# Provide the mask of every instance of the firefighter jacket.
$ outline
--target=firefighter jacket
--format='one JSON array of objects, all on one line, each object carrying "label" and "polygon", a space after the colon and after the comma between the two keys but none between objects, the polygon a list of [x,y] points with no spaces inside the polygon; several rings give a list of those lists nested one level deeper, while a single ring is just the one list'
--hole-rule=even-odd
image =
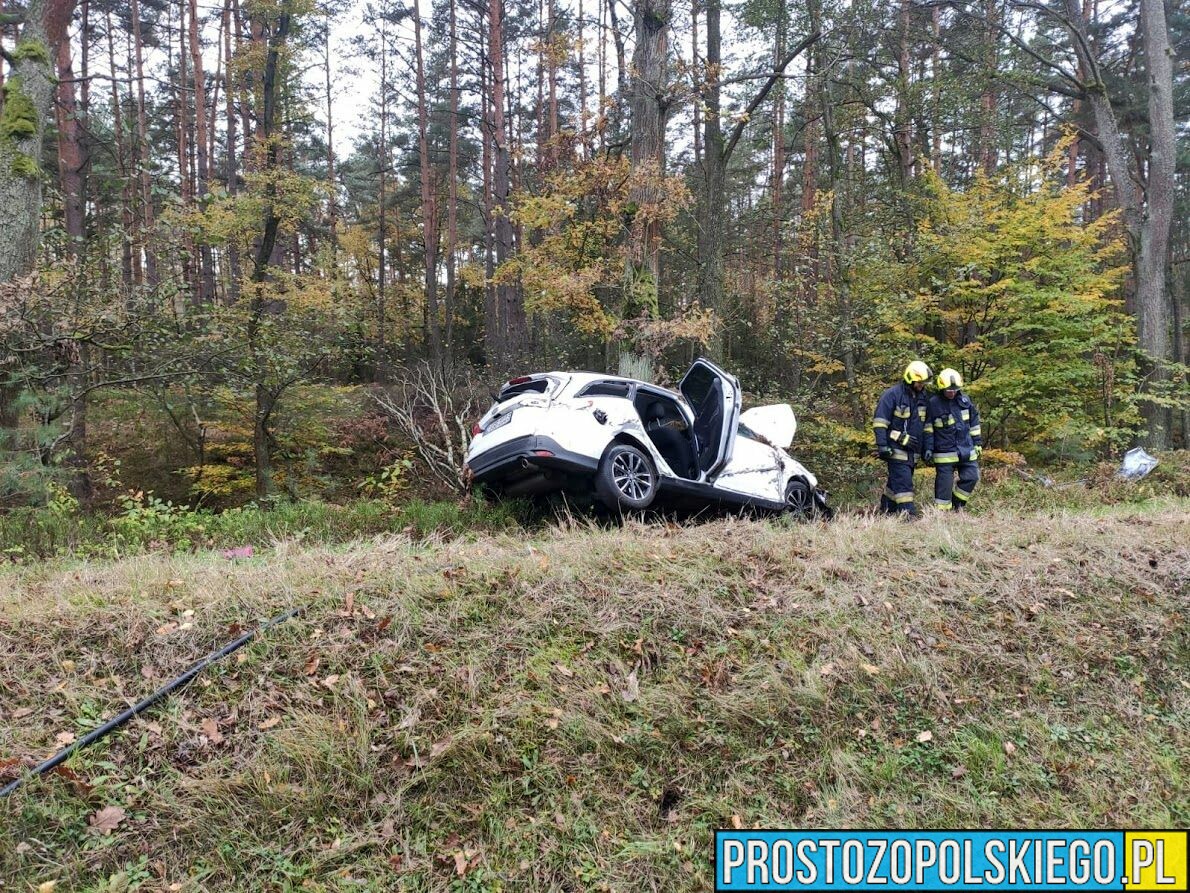
[{"label": "firefighter jacket", "polygon": [[928,406],[928,422],[925,441],[926,452],[932,452],[934,464],[945,464],[971,461],[976,447],[982,447],[982,436],[980,418],[977,408],[967,395],[960,391],[952,401],[939,392],[930,398]]},{"label": "firefighter jacket", "polygon": [[878,402],[873,417],[873,428],[877,450],[887,447],[892,450],[892,460],[912,463],[922,452],[925,444],[928,396],[925,392],[915,392],[909,384],[899,383],[885,390]]}]

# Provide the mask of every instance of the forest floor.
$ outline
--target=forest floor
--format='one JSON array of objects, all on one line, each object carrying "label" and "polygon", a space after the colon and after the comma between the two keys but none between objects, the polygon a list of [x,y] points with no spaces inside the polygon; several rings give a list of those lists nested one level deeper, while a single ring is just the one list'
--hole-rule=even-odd
[{"label": "forest floor", "polygon": [[207,552],[19,564],[0,568],[0,760],[42,759],[262,619],[300,605],[305,613],[265,634],[176,695],[71,760],[69,771],[30,782],[0,804],[0,890],[88,890],[709,890],[715,827],[1185,827],[1190,824],[1190,624],[1190,499],[1169,497],[1092,509],[989,507],[982,516],[929,515],[915,525],[856,513],[825,525],[728,518],[699,524],[602,527],[581,520],[533,531],[420,541],[394,534],[334,546],[285,543],[238,560]]}]

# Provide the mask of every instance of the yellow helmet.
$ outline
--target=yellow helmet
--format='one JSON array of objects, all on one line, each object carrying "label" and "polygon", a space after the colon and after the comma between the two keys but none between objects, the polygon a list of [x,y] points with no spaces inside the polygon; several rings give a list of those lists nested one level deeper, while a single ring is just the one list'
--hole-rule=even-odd
[{"label": "yellow helmet", "polygon": [[928,381],[931,373],[927,364],[919,360],[914,360],[906,367],[903,376],[905,383],[909,384]]},{"label": "yellow helmet", "polygon": [[956,389],[961,389],[963,386],[963,380],[961,375],[958,371],[951,368],[946,368],[940,372],[937,378],[937,386],[939,390]]}]

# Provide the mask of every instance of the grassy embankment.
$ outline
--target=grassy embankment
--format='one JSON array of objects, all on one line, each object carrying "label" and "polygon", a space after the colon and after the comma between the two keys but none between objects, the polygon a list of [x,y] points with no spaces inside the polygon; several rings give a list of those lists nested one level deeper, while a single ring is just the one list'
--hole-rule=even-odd
[{"label": "grassy embankment", "polygon": [[1190,644],[1186,619],[1190,545],[1186,498],[1081,511],[989,508],[981,518],[934,515],[915,525],[857,515],[826,526],[729,519],[701,525],[599,528],[585,523],[449,541],[390,535],[340,546],[284,544],[240,562],[209,553],[151,554],[92,564],[68,560],[0,569],[0,757],[44,757],[233,636],[232,629],[299,604],[309,609],[140,720],[71,761],[77,780],[57,776],[31,784],[0,805],[0,882],[16,891],[57,879],[58,889],[709,890],[711,830],[718,826],[1185,826],[1190,823]]}]

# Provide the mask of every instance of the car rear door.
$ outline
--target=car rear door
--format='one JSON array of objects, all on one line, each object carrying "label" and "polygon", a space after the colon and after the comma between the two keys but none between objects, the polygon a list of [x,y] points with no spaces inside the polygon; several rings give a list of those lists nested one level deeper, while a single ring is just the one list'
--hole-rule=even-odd
[{"label": "car rear door", "polygon": [[739,381],[706,358],[700,358],[692,364],[679,385],[679,389],[695,413],[694,429],[698,452],[698,462],[704,480],[711,480],[731,459],[742,401]]}]

